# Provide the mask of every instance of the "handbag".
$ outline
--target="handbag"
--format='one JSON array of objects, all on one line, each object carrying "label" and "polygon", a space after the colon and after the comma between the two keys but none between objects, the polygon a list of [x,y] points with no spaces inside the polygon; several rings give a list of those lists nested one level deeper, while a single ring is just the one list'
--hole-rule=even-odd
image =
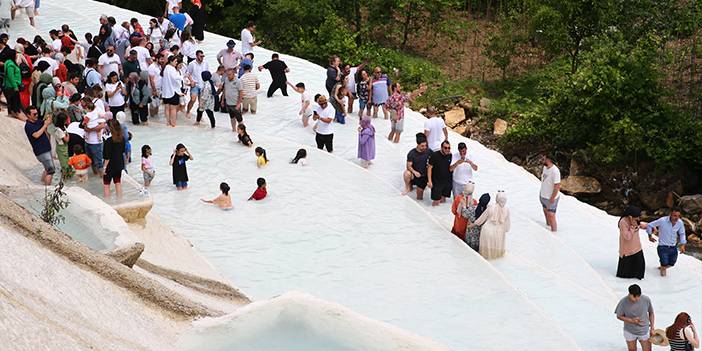
[{"label": "handbag", "polygon": [[685,326],[681,331],[683,338],[683,339],[685,342],[685,351],[694,351],[694,349],[692,345],[687,339],[685,333]]}]

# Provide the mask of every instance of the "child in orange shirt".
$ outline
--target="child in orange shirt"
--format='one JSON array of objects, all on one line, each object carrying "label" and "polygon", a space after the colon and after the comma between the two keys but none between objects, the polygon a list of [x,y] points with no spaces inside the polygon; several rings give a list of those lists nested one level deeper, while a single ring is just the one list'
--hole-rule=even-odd
[{"label": "child in orange shirt", "polygon": [[88,170],[90,167],[92,161],[84,152],[82,145],[75,145],[73,151],[74,149],[74,155],[69,158],[68,165],[72,166],[75,170],[75,173],[78,177],[78,182],[86,182],[88,175]]}]

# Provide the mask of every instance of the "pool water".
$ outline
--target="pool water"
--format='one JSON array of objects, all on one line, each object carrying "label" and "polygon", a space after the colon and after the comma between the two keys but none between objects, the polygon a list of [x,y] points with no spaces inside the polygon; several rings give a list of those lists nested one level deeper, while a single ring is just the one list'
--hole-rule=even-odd
[{"label": "pool water", "polygon": [[[65,195],[69,202],[68,207],[60,211],[60,215],[64,217],[64,221],[58,224],[57,228],[68,235],[75,240],[84,244],[92,249],[97,251],[110,250],[116,248],[115,241],[120,233],[106,228],[100,224],[99,217],[90,208],[84,208],[72,201],[70,195]],[[40,216],[43,209],[43,193],[40,191],[29,194],[18,194],[12,193],[11,198],[17,203],[32,213]]]}]

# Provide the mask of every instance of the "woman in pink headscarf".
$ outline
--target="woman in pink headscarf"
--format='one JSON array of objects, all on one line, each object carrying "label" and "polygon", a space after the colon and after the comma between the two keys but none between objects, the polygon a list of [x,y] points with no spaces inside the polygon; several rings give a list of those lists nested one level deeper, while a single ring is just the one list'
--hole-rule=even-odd
[{"label": "woman in pink headscarf", "polygon": [[362,166],[366,168],[371,164],[371,162],[375,157],[375,128],[372,126],[370,118],[362,118],[361,123],[359,128],[358,143],[358,156],[362,161]]},{"label": "woman in pink headscarf", "polygon": [[510,229],[510,215],[509,211],[506,207],[507,200],[506,195],[503,191],[498,191],[496,198],[496,204],[491,205],[475,222],[468,225],[469,228],[482,225],[480,234],[479,253],[486,259],[490,260],[502,257],[505,253],[505,235]]}]

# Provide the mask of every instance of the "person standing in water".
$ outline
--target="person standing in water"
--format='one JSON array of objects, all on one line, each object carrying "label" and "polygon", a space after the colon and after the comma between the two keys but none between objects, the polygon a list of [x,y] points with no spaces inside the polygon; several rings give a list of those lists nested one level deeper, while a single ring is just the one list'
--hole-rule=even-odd
[{"label": "person standing in water", "polygon": [[556,232],[557,230],[556,214],[559,198],[559,194],[561,179],[560,169],[553,163],[553,159],[550,155],[544,154],[541,159],[543,166],[541,178],[540,203],[541,203],[547,226],[549,226],[552,232]]},{"label": "person standing in water", "polygon": [[619,239],[619,258],[616,276],[622,278],[632,278],[643,279],[645,272],[645,260],[641,245],[639,234],[639,229],[646,229],[647,223],[640,223],[641,211],[638,207],[633,206],[629,206],[625,211],[618,224],[620,234]]},{"label": "person standing in water", "polygon": [[465,185],[457,197],[455,197],[452,207],[452,212],[454,215],[454,223],[451,232],[463,241],[465,242],[466,228],[468,223],[467,218],[474,222],[475,218],[471,219],[468,217],[462,215],[461,211],[467,207],[472,207],[472,212],[474,217],[475,209],[477,202],[471,197],[475,186],[471,183]]},{"label": "person standing in water", "polygon": [[172,166],[172,170],[173,182],[176,186],[177,190],[186,190],[188,187],[188,178],[186,165],[186,161],[194,160],[192,156],[187,149],[183,144],[178,144],[170,158],[169,164]]},{"label": "person standing in water", "polygon": [[655,329],[654,325],[655,317],[650,298],[642,294],[641,289],[636,283],[628,287],[628,295],[620,300],[616,307],[615,312],[617,319],[624,323],[623,334],[629,351],[637,351],[637,341],[641,344],[643,351],[651,351],[651,343],[649,339],[653,334]]},{"label": "person standing in water", "polygon": [[657,229],[659,238],[657,250],[660,262],[660,276],[666,276],[667,270],[675,265],[678,257],[678,249],[681,254],[685,252],[686,238],[686,234],[684,224],[681,219],[681,209],[677,207],[673,207],[669,215],[660,218],[650,223],[645,227],[650,240],[654,242],[653,235],[654,229]]},{"label": "person standing in water", "polygon": [[286,83],[291,86],[295,91],[301,94],[301,107],[299,113],[304,128],[309,125],[309,117],[313,115],[312,108],[312,99],[310,96],[309,92],[307,92],[304,83],[300,82],[293,86],[292,83]]},{"label": "person standing in water", "polygon": [[441,145],[440,150],[433,152],[429,159],[427,168],[428,178],[428,187],[431,188],[431,192],[432,206],[437,206],[451,196],[452,180],[452,175],[450,170],[450,166],[452,158],[450,143],[446,140]]},{"label": "person standing in water", "polygon": [[221,194],[215,198],[211,200],[201,199],[201,201],[207,203],[215,205],[221,209],[226,210],[233,209],[231,198],[229,194],[230,188],[226,182],[221,182],[220,187]]},{"label": "person standing in water", "polygon": [[487,260],[495,259],[503,257],[505,253],[505,234],[510,231],[511,223],[509,210],[506,206],[507,199],[506,194],[502,191],[498,191],[496,198],[496,203],[488,207],[486,211],[482,213],[480,217],[468,225],[468,228],[473,228],[481,225],[479,237],[479,253]]},{"label": "person standing in water", "polygon": [[358,143],[358,150],[357,157],[361,159],[362,161],[361,165],[365,168],[367,168],[375,157],[375,128],[372,126],[370,118],[362,118],[361,123],[359,128]]},{"label": "person standing in water", "polygon": [[406,160],[406,169],[403,173],[403,178],[405,185],[405,189],[401,195],[405,195],[412,191],[413,186],[417,186],[416,195],[417,200],[422,200],[424,191],[428,183],[427,170],[428,160],[430,156],[426,138],[423,133],[416,133],[416,142],[417,146],[408,152]]},{"label": "person standing in water", "polygon": [[280,89],[283,95],[284,96],[288,96],[287,91],[287,80],[286,73],[290,73],[290,70],[284,61],[280,60],[278,53],[273,53],[270,61],[265,64],[258,67],[258,70],[261,71],[266,68],[270,73],[272,80],[267,92],[267,97],[271,98],[276,90]]}]

